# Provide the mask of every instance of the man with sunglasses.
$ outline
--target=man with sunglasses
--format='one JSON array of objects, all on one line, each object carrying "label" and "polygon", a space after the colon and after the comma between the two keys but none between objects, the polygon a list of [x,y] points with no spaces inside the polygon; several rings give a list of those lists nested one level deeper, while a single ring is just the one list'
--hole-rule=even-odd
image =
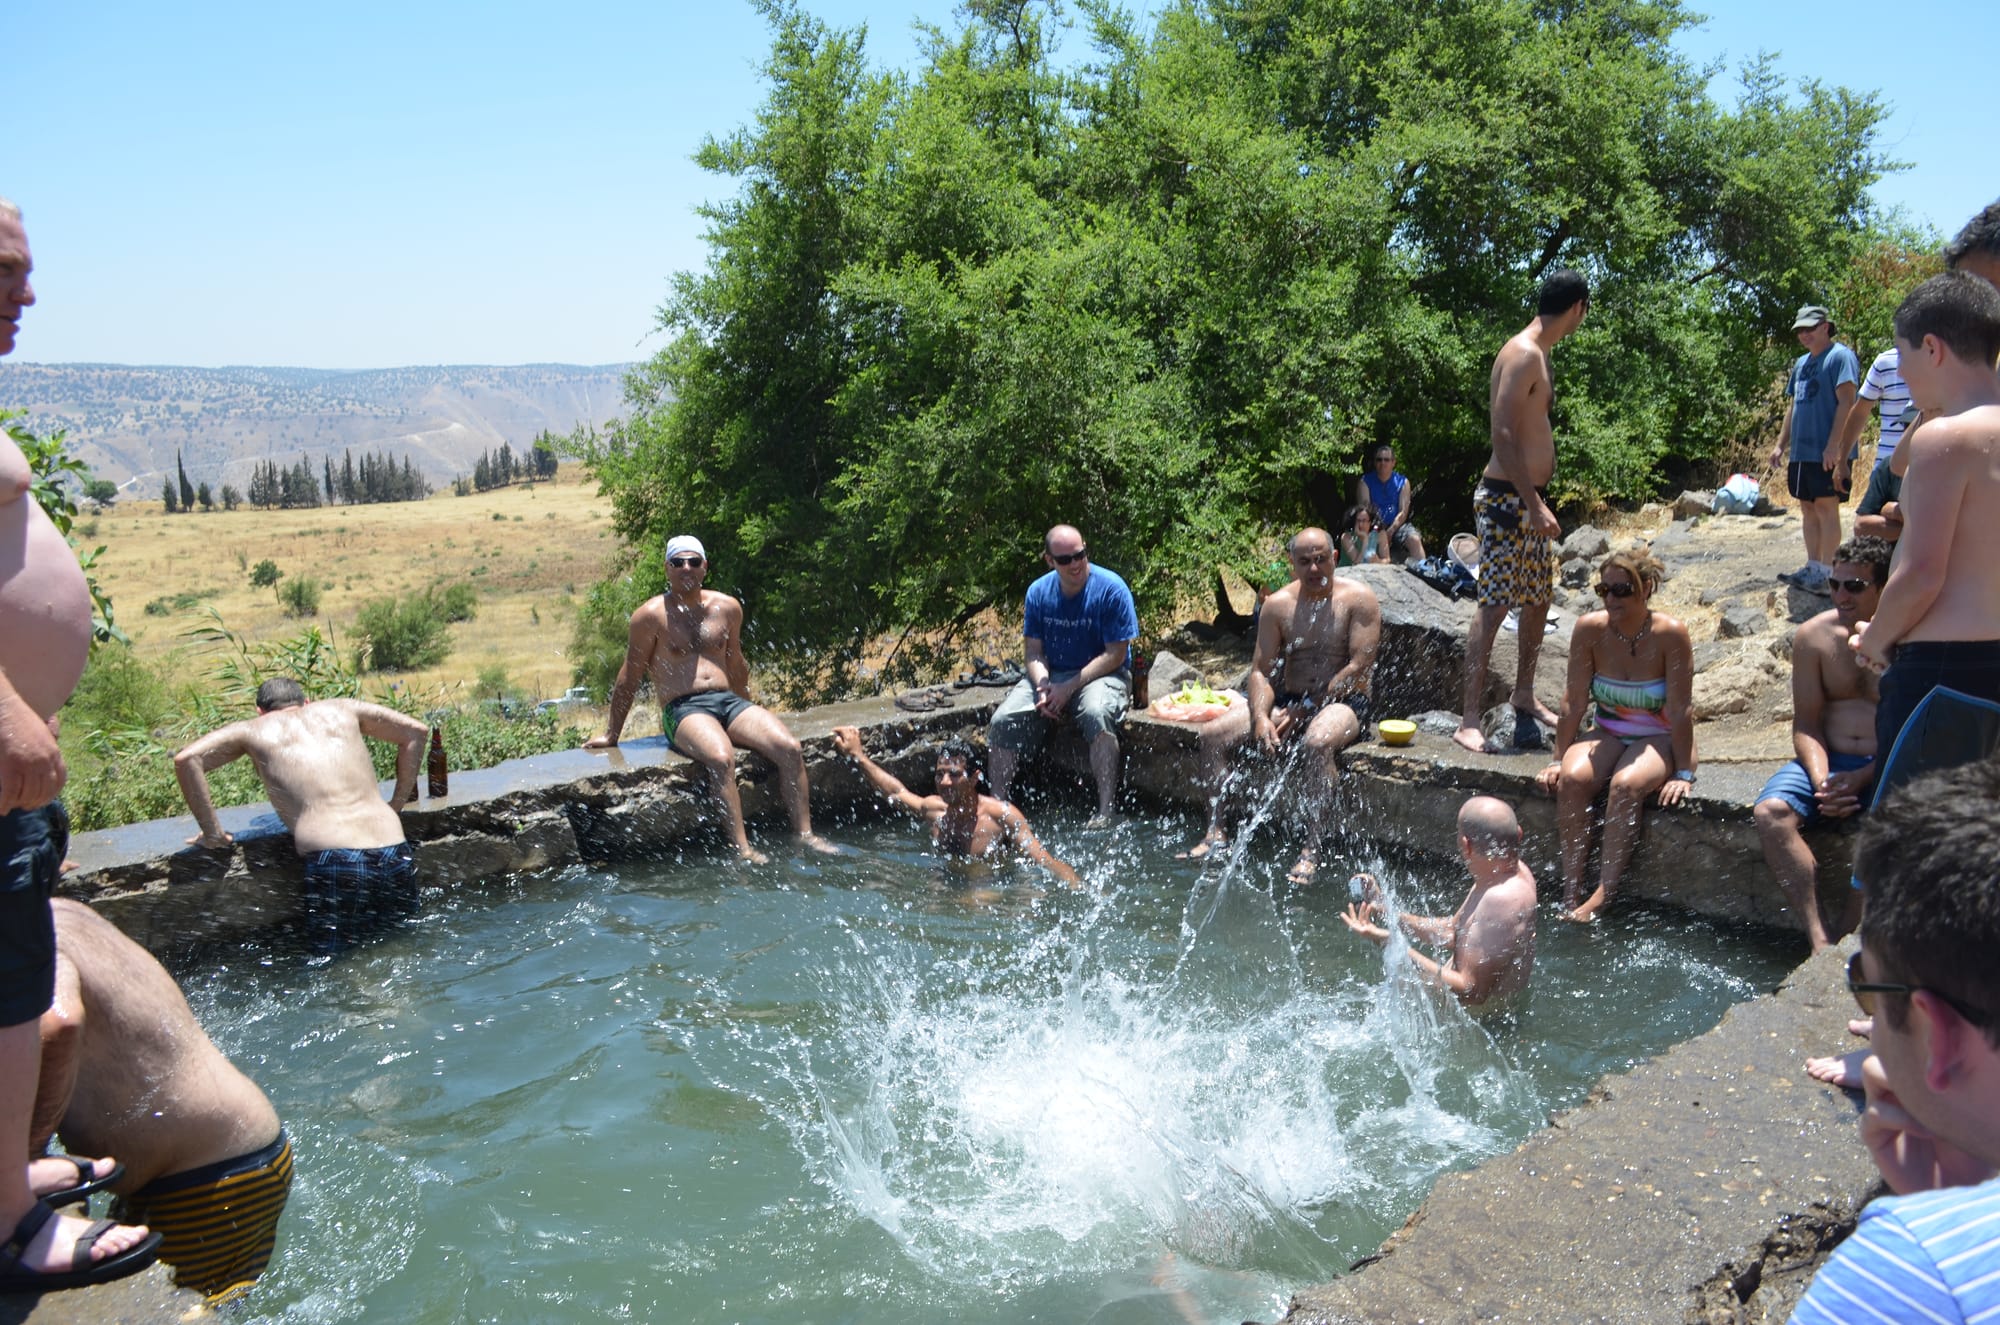
[{"label": "man with sunglasses", "polygon": [[[1754,815],[1767,863],[1803,924],[1814,953],[1832,942],[1817,903],[1817,861],[1802,835],[1804,829],[1825,821],[1849,818],[1863,810],[1875,777],[1875,718],[1877,691],[1875,676],[1856,661],[1847,643],[1857,624],[1874,616],[1894,549],[1880,538],[1852,538],[1836,550],[1828,584],[1835,605],[1799,626],[1792,647],[1793,743],[1796,756],[1769,780],[1756,799]],[[1848,933],[1859,918],[1862,894],[1851,889],[1837,933]]]},{"label": "man with sunglasses", "polygon": [[801,744],[773,713],[750,700],[748,664],[741,650],[742,606],[735,597],[703,588],[709,566],[703,544],[690,534],[670,538],[665,551],[667,591],[643,604],[630,618],[627,653],[611,692],[606,734],[587,740],[584,749],[615,748],[640,683],[649,679],[662,706],[663,732],[674,749],[705,767],[726,815],[732,844],[742,861],[765,864],[769,858],[750,845],[735,777],[735,755],[739,746],[761,755],[775,766],[793,830],[802,845],[828,854],[838,849],[811,830],[809,788]]},{"label": "man with sunglasses", "polygon": [[1012,689],[993,714],[987,735],[994,797],[1008,801],[1021,758],[1039,748],[1050,722],[1074,720],[1086,743],[1099,806],[1091,824],[1102,827],[1112,822],[1118,782],[1120,747],[1117,730],[1129,706],[1129,648],[1139,635],[1135,601],[1122,577],[1091,562],[1083,535],[1071,525],[1056,525],[1045,534],[1043,560],[1050,569],[1027,589],[1024,606],[1025,678]]},{"label": "man with sunglasses", "polygon": [[1861,949],[1849,963],[1850,990],[1873,1021],[1872,1054],[1861,1071],[1867,1095],[1860,1134],[1892,1194],[1867,1205],[1853,1234],[1842,1242],[1816,1276],[1791,1319],[1805,1323],[1896,1320],[1967,1321],[2000,1317],[2000,1118],[2000,881],[2000,762],[1987,760],[1923,778],[1891,795],[1863,824],[1855,865],[1870,900],[1861,925]]},{"label": "man with sunglasses", "polygon": [[1374,508],[1376,522],[1384,532],[1383,545],[1393,550],[1400,547],[1408,559],[1421,560],[1425,557],[1424,545],[1419,533],[1410,522],[1412,488],[1407,477],[1396,470],[1394,447],[1384,444],[1372,450],[1369,468],[1363,472],[1358,499]]}]

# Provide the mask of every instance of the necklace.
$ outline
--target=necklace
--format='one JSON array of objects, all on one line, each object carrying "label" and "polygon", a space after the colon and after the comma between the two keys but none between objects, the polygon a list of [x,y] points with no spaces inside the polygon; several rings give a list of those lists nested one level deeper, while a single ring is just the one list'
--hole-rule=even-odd
[{"label": "necklace", "polygon": [[1638,644],[1650,635],[1652,624],[1652,615],[1649,609],[1645,624],[1634,636],[1627,636],[1607,621],[1607,627],[1613,635],[1627,644],[1630,655],[1636,657]]}]

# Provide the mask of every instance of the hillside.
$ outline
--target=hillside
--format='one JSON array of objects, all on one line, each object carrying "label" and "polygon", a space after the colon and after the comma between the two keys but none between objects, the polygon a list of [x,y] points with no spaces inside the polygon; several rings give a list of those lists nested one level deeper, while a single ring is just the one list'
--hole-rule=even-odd
[{"label": "hillside", "polygon": [[437,487],[471,472],[479,454],[507,442],[519,453],[542,430],[565,434],[580,424],[600,425],[622,413],[622,365],[431,366],[359,371],[252,367],[204,368],[8,362],[0,365],[0,406],[26,409],[36,431],[68,430],[71,448],[98,476],[120,483],[126,496],[153,497],[180,450],[192,481],[246,487],[253,464],[271,458],[290,466],[304,455],[318,472],[321,456],[386,452],[398,463],[404,456]]}]

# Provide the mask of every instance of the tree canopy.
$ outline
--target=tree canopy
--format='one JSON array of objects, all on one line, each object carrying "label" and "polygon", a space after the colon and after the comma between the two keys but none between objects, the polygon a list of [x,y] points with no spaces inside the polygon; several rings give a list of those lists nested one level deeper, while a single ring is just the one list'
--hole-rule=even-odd
[{"label": "tree canopy", "polygon": [[755,122],[706,142],[696,159],[736,188],[708,206],[708,266],[676,277],[658,318],[669,344],[628,378],[628,418],[571,442],[605,487],[635,570],[598,586],[578,626],[579,651],[607,665],[629,609],[663,584],[658,549],[673,532],[697,532],[711,550],[711,584],[745,596],[752,651],[797,699],[847,687],[867,642],[888,630],[945,628],[991,606],[1017,612],[1047,525],[1072,522],[1156,614],[1226,561],[1245,563],[1273,530],[1335,519],[1362,450],[1391,440],[1433,509],[1461,510],[1487,447],[1487,372],[1495,350],[1530,318],[1536,282],[1555,265],[1582,270],[1594,289],[1590,320],[1557,352],[1558,501],[1644,496],[1687,473],[1738,434],[1787,353],[1792,308],[1829,299],[1884,237],[1866,191],[1887,167],[1874,142],[1882,107],[1874,94],[1779,82],[1766,63],[1745,69],[1742,96],[1724,108],[1669,40],[1693,18],[1676,0],[1181,0],[1142,33],[1108,0],[1079,4],[1091,56],[1071,66],[1052,58],[1059,17],[1036,0],[968,0],[957,31],[930,30],[923,68],[908,74],[869,67],[863,31],[834,30],[785,0],[761,0],[774,36]]}]

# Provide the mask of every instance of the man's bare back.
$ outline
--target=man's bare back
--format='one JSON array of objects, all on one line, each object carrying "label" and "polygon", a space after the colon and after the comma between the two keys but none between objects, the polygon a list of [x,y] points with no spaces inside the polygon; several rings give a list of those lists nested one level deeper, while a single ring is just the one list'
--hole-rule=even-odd
[{"label": "man's bare back", "polygon": [[[213,826],[213,810],[208,804],[205,772],[244,755],[251,759],[280,818],[292,831],[296,849],[303,855],[335,848],[369,849],[405,841],[398,810],[415,796],[416,752],[428,730],[420,721],[373,703],[350,699],[328,699],[271,710],[218,730],[188,745],[176,757],[176,773],[203,832],[198,840],[208,846],[224,846],[230,837]],[[381,740],[400,746],[396,799],[383,801],[365,738]]]},{"label": "man's bare back", "polygon": [[1475,886],[1455,914],[1451,956],[1447,969],[1464,974],[1471,986],[1459,996],[1470,1006],[1517,994],[1530,986],[1536,943],[1535,910],[1537,885],[1526,863],[1519,863],[1511,878],[1485,887]]},{"label": "man's bare back", "polygon": [[36,1112],[38,1143],[55,1130],[74,1154],[116,1153],[127,1169],[112,1190],[127,1194],[163,1177],[241,1156],[269,1145],[279,1135],[279,1118],[262,1091],[213,1046],[171,977],[152,956],[85,905],[59,898],[53,904],[58,942],[57,998],[43,1025],[44,1059]]}]

